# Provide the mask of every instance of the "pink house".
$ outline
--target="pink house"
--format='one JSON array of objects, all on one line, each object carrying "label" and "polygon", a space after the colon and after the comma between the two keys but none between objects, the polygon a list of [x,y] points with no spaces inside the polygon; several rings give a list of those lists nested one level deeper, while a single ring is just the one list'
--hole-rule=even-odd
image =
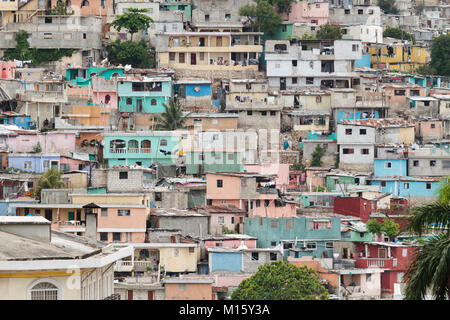
[{"label": "pink house", "polygon": [[259,165],[244,165],[244,172],[272,175],[276,175],[275,183],[277,188],[284,192],[285,192],[289,183],[289,170],[290,164],[263,164]]},{"label": "pink house", "polygon": [[243,245],[247,246],[247,248],[251,249],[256,248],[256,244],[257,238],[255,237],[243,234],[221,234],[217,235],[213,235],[209,236],[203,240],[204,244],[204,251],[203,253],[206,258],[208,255],[207,248],[222,247],[233,248],[235,249]]},{"label": "pink house", "polygon": [[249,173],[206,173],[206,193],[208,205],[217,205],[230,204],[248,212],[249,217],[259,216],[268,217],[296,217],[296,202],[282,200],[279,196],[275,181],[276,175],[264,175]]},{"label": "pink house", "polygon": [[308,1],[299,1],[291,4],[291,9],[289,14],[284,14],[283,16],[284,20],[288,20],[288,21],[293,23],[298,22],[312,23],[320,26],[327,23],[328,19],[329,11],[329,2],[318,2],[308,3]]},{"label": "pink house", "polygon": [[39,142],[39,144],[43,153],[54,153],[75,152],[75,143],[76,137],[74,132],[53,132],[39,133],[38,131],[26,130],[18,130],[10,134],[5,134],[0,136],[0,148],[6,149],[13,153],[27,153],[32,152]]},{"label": "pink house", "polygon": [[[90,89],[86,86],[80,87],[67,87],[67,95],[70,97],[76,98],[75,97],[87,100],[91,98],[94,105],[101,105],[109,109],[118,109],[118,101],[117,90],[109,85],[107,86],[99,86],[99,89]],[[102,80],[102,83],[106,83],[107,81]]]},{"label": "pink house", "polygon": [[60,159],[60,167],[65,169],[63,170],[66,171],[70,171],[81,170],[88,165],[89,165],[89,161],[86,161],[66,156],[61,156]]},{"label": "pink house", "polygon": [[0,75],[0,79],[15,79],[16,62],[14,61],[0,61],[0,68],[1,72]]}]

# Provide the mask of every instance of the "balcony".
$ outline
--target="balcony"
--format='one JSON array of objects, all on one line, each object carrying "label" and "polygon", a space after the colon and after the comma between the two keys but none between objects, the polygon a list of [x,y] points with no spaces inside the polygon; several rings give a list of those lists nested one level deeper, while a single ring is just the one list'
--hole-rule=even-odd
[{"label": "balcony", "polygon": [[397,259],[393,258],[360,258],[362,259],[357,259],[355,265],[356,268],[382,268],[391,269],[397,267]]},{"label": "balcony", "polygon": [[51,228],[54,230],[58,230],[64,232],[85,232],[85,221],[54,221],[56,222],[52,222]]},{"label": "balcony", "polygon": [[117,154],[122,154],[127,153],[127,149],[125,148],[110,148],[110,153]]},{"label": "balcony", "polygon": [[126,152],[131,153],[139,153],[139,148],[128,148],[128,151]]},{"label": "balcony", "polygon": [[257,188],[256,191],[261,194],[278,194],[278,192],[276,188],[262,187],[261,188]]},{"label": "balcony", "polygon": [[151,148],[141,148],[141,153],[151,153]]}]

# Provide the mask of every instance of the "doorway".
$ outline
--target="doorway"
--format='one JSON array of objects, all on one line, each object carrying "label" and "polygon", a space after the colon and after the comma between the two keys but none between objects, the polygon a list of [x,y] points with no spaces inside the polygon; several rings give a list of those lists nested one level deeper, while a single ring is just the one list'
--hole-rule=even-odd
[{"label": "doorway", "polygon": [[282,77],[281,79],[280,77],[280,90],[286,90],[286,78]]},{"label": "doorway", "polygon": [[137,99],[136,101],[137,111],[135,112],[142,112],[142,99]]},{"label": "doorway", "polygon": [[191,53],[191,65],[196,65],[196,53]]},{"label": "doorway", "polygon": [[50,221],[52,221],[52,209],[45,209],[45,214],[44,212],[45,218],[46,219]]}]

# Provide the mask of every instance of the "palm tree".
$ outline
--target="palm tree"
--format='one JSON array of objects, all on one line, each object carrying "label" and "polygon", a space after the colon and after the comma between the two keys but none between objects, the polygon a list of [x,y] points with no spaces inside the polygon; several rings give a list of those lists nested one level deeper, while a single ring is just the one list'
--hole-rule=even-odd
[{"label": "palm tree", "polygon": [[163,104],[165,110],[160,116],[157,120],[156,128],[159,130],[169,130],[186,129],[187,127],[185,123],[189,114],[183,115],[182,107],[179,101],[176,101],[172,98],[170,98],[168,106],[167,104]]},{"label": "palm tree", "polygon": [[36,197],[40,199],[42,189],[60,189],[65,187],[65,183],[63,182],[61,178],[61,174],[58,170],[57,168],[51,168],[43,173],[38,182],[37,188],[36,188],[34,193]]},{"label": "palm tree", "polygon": [[443,178],[438,200],[432,203],[423,205],[413,208],[411,220],[408,227],[412,231],[421,236],[424,232],[431,231],[439,232],[421,246],[416,249],[416,255],[414,259],[410,264],[405,274],[404,280],[406,285],[405,295],[405,299],[410,300],[420,300],[424,299],[428,291],[438,300],[445,300],[450,298],[450,194],[450,186],[448,182],[450,177]]}]

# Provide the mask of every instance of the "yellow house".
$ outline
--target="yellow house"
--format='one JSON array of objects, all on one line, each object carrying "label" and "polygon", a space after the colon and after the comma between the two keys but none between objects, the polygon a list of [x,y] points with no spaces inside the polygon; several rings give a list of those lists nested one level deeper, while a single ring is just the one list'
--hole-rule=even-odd
[{"label": "yellow house", "polygon": [[38,0],[30,0],[25,2],[18,0],[9,0],[7,1],[1,1],[0,4],[1,17],[0,21],[2,26],[5,27],[9,23],[31,22],[31,17],[40,11],[44,12],[44,9],[39,9]]},{"label": "yellow house", "polygon": [[264,33],[254,32],[186,32],[182,33],[166,35],[167,50],[160,50],[158,55],[159,59],[159,67],[166,67],[178,69],[185,69],[203,71],[213,71],[226,70],[230,71],[251,70],[258,71],[258,60],[263,49],[260,43],[260,36]]},{"label": "yellow house", "polygon": [[384,68],[397,71],[406,71],[410,72],[414,71],[419,67],[429,62],[430,58],[430,53],[427,48],[419,45],[407,45],[399,43],[400,44],[394,44],[374,45],[369,48],[369,52],[371,56],[371,67],[377,69],[384,69]]}]

